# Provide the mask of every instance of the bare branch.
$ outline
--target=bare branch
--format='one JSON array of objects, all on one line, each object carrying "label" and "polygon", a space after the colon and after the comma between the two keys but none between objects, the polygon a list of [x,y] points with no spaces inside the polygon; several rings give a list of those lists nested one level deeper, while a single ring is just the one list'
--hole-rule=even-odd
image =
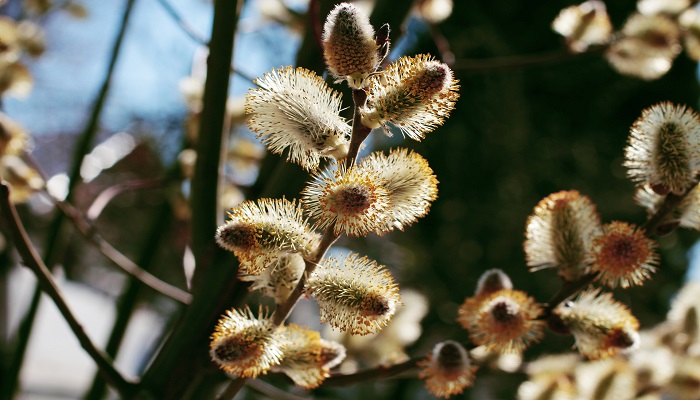
[{"label": "bare branch", "polygon": [[26,266],[34,272],[42,289],[53,301],[77,338],[81,345],[95,362],[102,377],[119,392],[123,398],[130,398],[137,388],[136,383],[128,380],[115,368],[111,360],[93,344],[83,328],[71,311],[46,266],[31,243],[13,205],[9,199],[10,189],[3,181],[0,185],[0,217],[5,225],[10,229],[14,242],[19,253]]}]

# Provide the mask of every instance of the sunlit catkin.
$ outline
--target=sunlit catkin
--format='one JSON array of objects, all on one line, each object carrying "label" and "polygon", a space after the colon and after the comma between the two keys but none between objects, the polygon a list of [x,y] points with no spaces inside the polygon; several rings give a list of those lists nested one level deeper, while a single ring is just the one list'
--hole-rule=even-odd
[{"label": "sunlit catkin", "polygon": [[655,251],[656,245],[654,241],[646,237],[643,229],[637,229],[633,224],[617,221],[604,225],[600,234],[594,238],[591,253],[591,271],[599,273],[599,280],[611,288],[619,287],[626,288],[633,285],[641,285],[645,280],[650,278],[651,273],[655,271],[655,267],[658,263],[658,256]]},{"label": "sunlit catkin", "polygon": [[625,165],[628,169],[628,175],[632,180],[642,184],[648,183],[653,190],[661,195],[670,192],[678,194],[684,193],[695,182],[694,173],[700,166],[700,117],[692,110],[684,106],[677,106],[668,102],[664,102],[645,109],[640,117],[632,126],[628,144],[625,151]]},{"label": "sunlit catkin", "polygon": [[325,23],[322,36],[323,53],[328,69],[333,76],[339,80],[346,80],[351,88],[358,89],[363,87],[368,76],[375,71],[381,60],[378,53],[379,47],[376,43],[374,30],[370,23],[369,18],[362,10],[350,3],[340,3],[329,14]]},{"label": "sunlit catkin", "polygon": [[477,367],[472,367],[468,354],[462,345],[454,341],[449,340],[438,343],[433,349],[432,353],[428,355],[426,359],[420,362],[419,366],[422,368],[419,374],[420,378],[424,379],[427,388],[434,396],[445,398],[462,393],[465,388],[472,385]]},{"label": "sunlit catkin", "polygon": [[280,365],[273,368],[273,370],[283,372],[293,380],[295,384],[306,389],[313,389],[317,387],[328,377],[330,369],[341,362],[345,355],[345,350],[342,345],[321,339],[319,333],[305,327],[289,324],[281,335],[285,343],[284,352]]},{"label": "sunlit catkin", "polygon": [[390,134],[390,124],[394,125],[405,135],[415,140],[420,140],[443,123],[449,116],[459,96],[458,91],[459,87],[451,69],[445,64],[438,61],[427,55],[419,55],[415,57],[402,57],[375,76],[371,77],[367,106],[361,110],[363,124],[371,128],[383,127],[386,134]]},{"label": "sunlit catkin", "polygon": [[437,180],[426,160],[420,154],[404,149],[395,149],[389,155],[379,152],[375,152],[362,160],[360,168],[369,170],[377,174],[383,185],[387,189],[391,206],[389,210],[391,216],[387,220],[387,227],[391,229],[396,228],[400,229],[411,224],[428,213],[431,204],[437,197]]},{"label": "sunlit catkin", "polygon": [[274,69],[255,81],[259,87],[249,91],[245,103],[246,112],[249,116],[248,125],[262,139],[262,143],[273,153],[278,154],[288,151],[287,159],[302,166],[305,170],[315,170],[318,166],[321,158],[342,159],[348,154],[350,126],[339,115],[342,106],[340,94],[329,88],[322,78],[311,71],[301,68],[286,67],[279,69]]},{"label": "sunlit catkin", "polygon": [[315,228],[322,230],[330,227],[335,234],[345,234],[349,236],[364,236],[373,231],[380,234],[388,232],[390,228],[386,222],[389,218],[391,209],[390,193],[384,185],[378,172],[356,166],[346,169],[341,166],[334,170],[329,168],[316,175],[314,180],[302,191],[302,202],[309,215],[315,222]]},{"label": "sunlit catkin", "polygon": [[633,14],[626,22],[622,29],[622,35],[607,48],[605,55],[612,67],[622,74],[647,80],[658,79],[669,71],[675,57],[679,54],[681,47],[679,42],[680,30],[677,23],[669,17],[658,15],[651,15]]},{"label": "sunlit catkin", "polygon": [[261,374],[265,374],[271,367],[280,363],[282,356],[283,341],[280,339],[278,331],[274,330],[270,319],[261,309],[256,318],[249,308],[242,310],[231,309],[220,319],[211,338],[210,349],[211,358],[225,371],[243,377],[256,377]]},{"label": "sunlit catkin", "polygon": [[219,246],[234,253],[244,265],[245,273],[252,274],[260,274],[266,267],[268,262],[281,254],[290,253],[299,253],[305,256],[314,252],[318,235],[314,233],[306,223],[301,206],[294,201],[290,201],[283,199],[261,199],[257,201],[247,201],[230,210],[227,222],[218,228],[215,237]]},{"label": "sunlit catkin", "polygon": [[400,300],[397,284],[387,269],[373,261],[355,254],[351,254],[336,258],[332,257],[326,259],[316,268],[307,281],[306,293],[314,298],[320,306],[322,322],[328,322],[332,327],[351,334],[364,335],[381,330],[389,321],[395,312]]},{"label": "sunlit catkin", "polygon": [[600,221],[595,206],[588,197],[582,195],[576,191],[561,191],[550,195],[539,202],[531,216],[527,219],[526,238],[524,243],[527,265],[533,270],[545,267],[557,267],[559,275],[566,280],[573,280],[587,272],[586,261],[590,251],[593,238],[600,226]]},{"label": "sunlit catkin", "polygon": [[615,301],[610,293],[601,293],[597,290],[583,292],[574,300],[561,305],[555,311],[574,336],[578,350],[582,355],[591,359],[607,358],[624,350],[635,348],[639,343],[639,335],[637,331],[639,324],[637,320],[625,305]]},{"label": "sunlit catkin", "polygon": [[541,306],[525,293],[521,291],[506,289],[482,294],[466,300],[459,310],[458,322],[469,331],[470,338],[475,345],[485,346],[487,350],[500,353],[519,353],[525,350],[531,343],[539,341],[543,335],[544,323],[537,319],[542,313]]}]

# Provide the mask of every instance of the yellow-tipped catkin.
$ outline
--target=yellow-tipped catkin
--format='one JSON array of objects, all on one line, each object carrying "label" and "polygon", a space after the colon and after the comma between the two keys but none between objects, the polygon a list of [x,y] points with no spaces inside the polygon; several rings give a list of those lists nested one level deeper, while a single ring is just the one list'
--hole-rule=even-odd
[{"label": "yellow-tipped catkin", "polygon": [[504,289],[509,290],[513,289],[512,281],[504,271],[500,269],[495,268],[486,271],[481,275],[477,283],[477,287],[475,293],[476,296],[489,294]]},{"label": "yellow-tipped catkin", "polygon": [[210,353],[212,360],[218,364],[220,368],[229,373],[235,374],[241,377],[256,377],[261,374],[265,374],[271,367],[280,363],[283,354],[282,349],[284,344],[279,335],[279,331],[275,330],[269,317],[260,309],[256,318],[249,308],[242,310],[231,309],[220,319],[211,338]]},{"label": "yellow-tipped catkin", "polygon": [[680,29],[675,21],[665,16],[634,14],[627,21],[622,30],[622,37],[612,43],[607,49],[605,55],[612,67],[622,74],[646,80],[658,79],[669,71],[675,58],[679,54],[681,47],[679,43]]},{"label": "yellow-tipped catkin", "polygon": [[599,272],[599,280],[611,288],[619,287],[626,288],[633,285],[641,285],[644,280],[648,279],[658,263],[658,256],[655,251],[656,245],[654,241],[646,237],[643,229],[637,229],[633,224],[617,221],[604,225],[601,232],[593,241],[590,263],[592,272]]},{"label": "yellow-tipped catkin", "polygon": [[252,283],[248,290],[261,290],[262,294],[274,298],[277,304],[284,302],[288,297],[296,285],[303,274],[305,269],[305,262],[302,256],[297,253],[289,253],[267,258],[266,265],[261,273],[250,273],[248,270],[248,264],[241,264],[239,269],[238,278],[242,281],[247,281]]},{"label": "yellow-tipped catkin", "polygon": [[615,301],[610,293],[601,293],[597,290],[583,292],[575,300],[562,305],[557,308],[556,312],[566,326],[574,336],[578,350],[582,355],[591,359],[607,358],[624,350],[635,348],[639,343],[639,335],[637,331],[639,323],[626,306]]},{"label": "yellow-tipped catkin", "polygon": [[319,386],[329,375],[330,369],[341,362],[345,356],[345,350],[342,345],[321,339],[319,333],[305,327],[289,324],[285,328],[282,338],[285,344],[283,357],[279,366],[273,368],[274,370],[285,373],[297,385],[306,389],[313,389]]},{"label": "yellow-tipped catkin", "polygon": [[351,128],[339,115],[342,105],[340,94],[329,88],[322,78],[311,71],[301,68],[287,67],[270,71],[255,81],[259,88],[251,89],[246,97],[245,105],[246,113],[250,116],[247,122],[251,130],[257,133],[262,142],[272,153],[279,154],[288,151],[287,159],[302,166],[305,170],[314,170],[318,168],[321,158],[343,159],[347,154]]},{"label": "yellow-tipped catkin", "polygon": [[361,9],[350,3],[340,3],[329,14],[324,26],[322,38],[324,57],[329,71],[338,80],[347,80],[350,87],[356,89],[364,87],[367,77],[375,71],[381,61],[378,51],[379,47],[376,43],[374,30],[370,23],[369,18]]},{"label": "yellow-tipped catkin", "polygon": [[487,350],[500,353],[518,353],[524,351],[531,343],[539,341],[542,337],[544,324],[537,319],[542,313],[542,307],[524,292],[510,289],[503,289],[493,292],[486,292],[467,299],[460,308],[457,320],[469,333],[470,338],[475,345],[485,346]]},{"label": "yellow-tipped catkin", "polygon": [[302,202],[308,213],[316,222],[315,227],[321,230],[332,228],[335,234],[345,234],[349,236],[364,236],[374,231],[379,234],[388,232],[390,228],[386,222],[391,216],[391,202],[389,192],[385,186],[378,172],[356,166],[347,169],[343,166],[339,166],[337,170],[327,169],[318,175],[302,192]]},{"label": "yellow-tipped catkin", "polygon": [[473,385],[474,378],[477,367],[472,367],[468,354],[462,345],[454,341],[448,340],[439,343],[434,347],[432,353],[428,355],[426,359],[420,362],[421,371],[418,376],[423,379],[428,390],[437,397],[448,398],[453,395],[462,393],[465,388]]},{"label": "yellow-tipped catkin", "polygon": [[677,106],[668,102],[664,102],[645,109],[642,114],[632,126],[628,144],[625,151],[625,165],[628,169],[628,176],[633,180],[642,184],[649,184],[654,191],[660,194],[665,194],[669,192],[680,194],[688,190],[695,181],[694,173],[700,166],[700,117],[692,110],[684,106]]},{"label": "yellow-tipped catkin", "polygon": [[17,123],[5,114],[0,112],[0,156],[11,155],[18,156],[28,148],[30,140],[24,129]]},{"label": "yellow-tipped catkin", "polygon": [[306,223],[301,206],[295,202],[284,199],[261,199],[257,201],[247,201],[230,210],[227,222],[218,228],[215,237],[219,246],[234,253],[244,265],[246,274],[259,274],[278,256],[288,253],[299,253],[304,256],[308,256],[315,252],[318,237]]},{"label": "yellow-tipped catkin", "polygon": [[363,125],[372,128],[382,127],[386,133],[390,135],[390,124],[394,125],[405,135],[415,140],[422,140],[425,135],[444,123],[453,109],[458,98],[458,81],[454,79],[452,70],[445,64],[435,60],[430,55],[419,55],[415,57],[402,57],[375,76],[371,77],[367,106],[361,110]]},{"label": "yellow-tipped catkin", "polygon": [[400,301],[398,287],[388,270],[384,267],[364,257],[359,257],[356,253],[336,258],[327,258],[316,268],[307,281],[306,290],[307,294],[314,297],[321,309],[321,322],[327,322],[333,327],[348,333],[358,335],[364,335],[381,330],[389,321],[394,314]]},{"label": "yellow-tipped catkin", "polygon": [[395,149],[388,155],[378,152],[373,153],[362,160],[359,168],[369,170],[377,174],[383,185],[387,189],[391,206],[389,210],[390,216],[386,222],[388,229],[398,228],[402,230],[404,226],[408,226],[428,213],[431,204],[437,197],[437,180],[427,161],[420,154],[404,149]]},{"label": "yellow-tipped catkin", "polygon": [[576,191],[561,191],[550,195],[539,202],[532,215],[528,218],[524,246],[528,266],[533,270],[545,267],[556,267],[561,277],[566,280],[574,280],[587,272],[586,262],[591,248],[592,241],[600,226],[600,221],[595,206],[588,197],[582,195]]}]

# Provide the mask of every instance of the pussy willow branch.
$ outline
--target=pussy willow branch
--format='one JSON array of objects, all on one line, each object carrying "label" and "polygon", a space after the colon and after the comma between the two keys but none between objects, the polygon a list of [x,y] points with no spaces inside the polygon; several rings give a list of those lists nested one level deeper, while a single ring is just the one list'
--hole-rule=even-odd
[{"label": "pussy willow branch", "polygon": [[14,242],[19,253],[26,266],[30,268],[36,276],[40,287],[53,301],[77,338],[81,345],[96,364],[103,378],[117,390],[123,398],[128,398],[133,395],[136,388],[136,383],[127,380],[113,365],[111,360],[93,344],[83,328],[71,311],[51,275],[47,267],[43,262],[32,244],[18,216],[13,204],[9,201],[10,189],[3,181],[0,185],[0,217],[5,225],[10,229]]},{"label": "pussy willow branch", "polygon": [[354,107],[353,121],[351,139],[349,146],[348,154],[345,160],[345,167],[348,168],[355,164],[359,151],[363,143],[371,132],[371,129],[363,125],[361,121],[361,116],[360,109],[365,106],[367,99],[367,92],[363,89],[355,89],[352,91]]},{"label": "pussy willow branch", "polygon": [[[334,233],[332,228],[327,228],[323,235],[313,259],[309,260],[305,260],[305,270],[297,284],[285,302],[279,305],[272,316],[272,322],[274,326],[281,326],[290,314],[296,304],[303,294],[306,281],[310,275],[321,261],[330,247],[340,237]],[[365,105],[367,97],[367,93],[362,89],[353,90],[354,112],[351,138],[348,153],[345,160],[345,166],[348,168],[355,164],[360,147],[371,131],[372,130],[361,123],[361,116],[359,110]],[[231,399],[235,396],[243,385],[245,379],[241,378],[235,378],[220,396],[223,400]]]},{"label": "pussy willow branch", "polygon": [[339,236],[333,233],[332,227],[325,231],[314,256],[312,260],[305,260],[305,270],[296,286],[284,303],[280,304],[274,313],[272,321],[274,326],[278,326],[282,325],[289,315],[299,299],[303,294],[306,281],[308,277],[314,270],[318,264],[323,258],[330,247],[337,240]]},{"label": "pussy willow branch", "polygon": [[[286,301],[277,308],[273,317],[273,324],[277,326],[281,325],[287,318],[296,303],[303,293],[305,284],[308,277],[313,271],[318,263],[322,260],[330,246],[338,239],[339,235],[334,234],[331,227],[324,232],[324,233],[313,260],[305,260],[305,270],[303,275]],[[354,111],[351,138],[348,153],[345,159],[345,167],[349,168],[355,164],[361,146],[372,130],[362,124],[360,110],[365,105],[367,98],[367,93],[362,89],[354,89],[353,92]]]},{"label": "pussy willow branch", "polygon": [[[681,195],[670,193],[666,196],[663,202],[658,208],[655,213],[649,216],[647,221],[640,227],[645,230],[645,236],[650,237],[655,234],[657,229],[665,218],[676,209],[686,195],[690,193],[692,189],[689,189]],[[545,309],[544,316],[548,316],[559,304],[569,299],[593,282],[598,277],[598,273],[592,273],[583,276],[574,281],[564,283],[557,293],[548,301]]]}]

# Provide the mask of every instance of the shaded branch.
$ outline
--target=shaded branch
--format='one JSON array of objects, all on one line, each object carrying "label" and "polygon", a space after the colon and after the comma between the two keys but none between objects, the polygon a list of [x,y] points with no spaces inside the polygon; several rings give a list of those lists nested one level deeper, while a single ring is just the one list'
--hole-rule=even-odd
[{"label": "shaded branch", "polygon": [[105,207],[117,196],[128,191],[145,189],[158,188],[165,186],[166,181],[163,179],[152,179],[148,180],[142,180],[120,183],[109,187],[102,191],[90,205],[85,213],[86,218],[91,221],[98,219]]},{"label": "shaded branch", "polygon": [[36,276],[40,287],[52,300],[82,346],[95,363],[102,377],[118,391],[122,397],[127,398],[134,394],[136,383],[128,380],[122,376],[120,372],[116,370],[109,358],[93,344],[83,328],[71,311],[46,266],[31,243],[13,205],[9,200],[10,189],[3,181],[0,185],[0,217],[11,232],[14,242],[19,253],[26,266],[30,268]]},{"label": "shaded branch", "polygon": [[270,398],[276,400],[304,400],[311,399],[308,397],[303,397],[292,394],[286,391],[280,389],[259,379],[249,379],[245,381],[245,386],[249,387]]},{"label": "shaded branch", "polygon": [[416,369],[419,361],[425,359],[425,355],[420,357],[414,357],[404,362],[387,367],[380,366],[375,368],[366,369],[355,373],[350,374],[334,373],[324,381],[323,385],[340,386],[345,386],[369,380],[374,380],[380,378],[388,378]]},{"label": "shaded branch", "polygon": [[215,400],[226,400],[233,399],[235,396],[245,384],[247,380],[246,378],[241,378],[239,377],[232,380],[227,386],[223,392],[216,396]]},{"label": "shaded branch", "polygon": [[108,259],[118,267],[144,284],[154,290],[168,297],[185,304],[189,304],[192,300],[192,295],[184,291],[161,280],[143,269],[101,237],[96,232],[95,227],[84,220],[81,216],[80,212],[67,202],[58,201],[52,198],[57,206],[73,223],[79,232],[86,238],[89,243],[95,247]]},{"label": "shaded branch", "polygon": [[[209,42],[192,27],[177,11],[168,0],[158,0],[165,11],[183,31],[185,34],[198,44],[202,46],[209,47]],[[231,64],[230,69],[231,72],[252,83],[255,84],[254,79],[247,74],[241,72]]]},{"label": "shaded branch", "polygon": [[[114,72],[135,0],[127,0],[121,19],[116,38],[112,47],[107,69],[97,96],[93,104],[88,121],[79,138],[74,150],[71,169],[69,173],[68,192],[66,198],[70,202],[74,195],[74,190],[80,179],[80,170],[85,156],[95,137],[99,121],[111,83]],[[18,331],[19,340],[15,348],[15,352],[11,361],[9,370],[4,379],[7,384],[3,385],[3,392],[13,396],[17,386],[20,372],[39,303],[41,291],[37,285],[34,290],[28,309],[20,324]],[[52,268],[62,246],[62,233],[64,222],[64,215],[59,212],[50,224],[48,231],[44,257],[45,264]]]}]

